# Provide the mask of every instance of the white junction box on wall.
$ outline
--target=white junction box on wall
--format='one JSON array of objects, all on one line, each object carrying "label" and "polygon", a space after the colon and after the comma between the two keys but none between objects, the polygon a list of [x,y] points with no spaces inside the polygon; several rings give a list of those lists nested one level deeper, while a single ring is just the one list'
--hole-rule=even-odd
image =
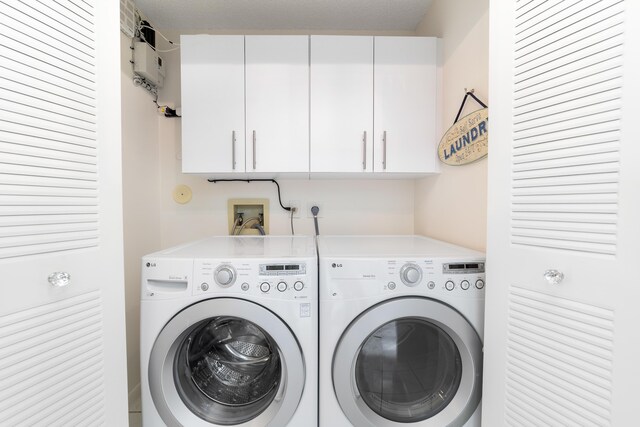
[{"label": "white junction box on wall", "polygon": [[161,58],[151,46],[145,42],[134,42],[134,72],[144,78],[148,82],[153,84],[162,88],[165,75],[165,70],[162,58]]}]

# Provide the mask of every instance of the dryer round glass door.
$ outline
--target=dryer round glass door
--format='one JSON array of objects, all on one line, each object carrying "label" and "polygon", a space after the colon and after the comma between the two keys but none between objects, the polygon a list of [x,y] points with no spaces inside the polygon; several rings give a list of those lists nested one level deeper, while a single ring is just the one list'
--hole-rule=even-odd
[{"label": "dryer round glass door", "polygon": [[411,425],[423,427],[462,426],[471,416],[479,404],[481,395],[481,340],[471,325],[455,310],[434,300],[414,297],[389,300],[372,307],[354,320],[344,333],[335,351],[333,366],[333,379],[336,396],[343,411],[352,424],[366,426],[402,426]]},{"label": "dryer round glass door", "polygon": [[153,347],[149,367],[149,383],[154,404],[167,425],[207,425],[245,425],[249,423],[283,425],[293,416],[302,395],[305,374],[301,350],[290,329],[272,312],[261,306],[244,300],[220,298],[198,303],[185,309],[171,320],[160,333]]}]

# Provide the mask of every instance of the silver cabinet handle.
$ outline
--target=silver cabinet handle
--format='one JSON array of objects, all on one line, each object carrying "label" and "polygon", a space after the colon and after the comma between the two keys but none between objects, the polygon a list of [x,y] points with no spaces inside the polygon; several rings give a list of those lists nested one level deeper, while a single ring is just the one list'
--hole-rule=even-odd
[{"label": "silver cabinet handle", "polygon": [[232,169],[235,170],[236,168],[236,155],[235,151],[236,139],[236,135],[235,131],[232,131]]},{"label": "silver cabinet handle", "polygon": [[386,170],[386,165],[387,145],[387,131],[384,131],[383,134],[383,161],[382,159],[383,170]]},{"label": "silver cabinet handle", "polygon": [[65,287],[70,285],[71,275],[66,272],[54,272],[48,276],[48,280],[51,285],[55,287]]},{"label": "silver cabinet handle", "polygon": [[362,164],[363,170],[366,170],[366,149],[367,133],[368,132],[364,131],[362,140],[363,144],[363,157]]},{"label": "silver cabinet handle", "polygon": [[543,275],[547,282],[552,285],[556,285],[560,284],[563,280],[565,275],[561,272],[557,270],[550,269],[550,270],[545,271]]},{"label": "silver cabinet handle", "polygon": [[253,138],[252,142],[253,146],[253,168],[255,171],[256,167],[256,132],[254,129],[253,134]]}]

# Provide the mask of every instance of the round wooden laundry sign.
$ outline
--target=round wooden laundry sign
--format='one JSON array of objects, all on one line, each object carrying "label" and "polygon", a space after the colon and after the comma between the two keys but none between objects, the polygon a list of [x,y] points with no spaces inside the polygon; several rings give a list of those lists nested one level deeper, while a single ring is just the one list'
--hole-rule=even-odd
[{"label": "round wooden laundry sign", "polygon": [[487,156],[488,150],[488,108],[484,108],[473,112],[457,121],[443,136],[438,147],[438,154],[441,161],[446,164],[455,166],[464,165],[475,161]]}]

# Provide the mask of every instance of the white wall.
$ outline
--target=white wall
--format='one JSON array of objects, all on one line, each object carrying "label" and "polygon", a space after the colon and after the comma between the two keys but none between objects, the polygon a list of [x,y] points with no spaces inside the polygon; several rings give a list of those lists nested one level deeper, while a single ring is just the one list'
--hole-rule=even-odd
[{"label": "white wall", "polygon": [[124,224],[125,290],[128,378],[129,391],[134,390],[133,400],[137,398],[135,391],[140,381],[139,358],[139,345],[140,259],[142,255],[160,249],[160,201],[158,127],[158,116],[150,94],[138,87],[134,87],[132,81],[130,41],[121,33],[121,59],[122,129],[123,206]]},{"label": "white wall", "polygon": [[[418,35],[442,37],[443,47],[443,92],[444,96],[442,128],[444,132],[452,125],[465,93],[465,88],[474,88],[476,96],[491,107],[488,98],[488,64],[489,0],[434,0],[425,18],[416,31]],[[415,232],[483,251],[486,247],[487,173],[487,158],[469,165],[453,167],[442,164],[440,175],[417,180],[415,187]],[[481,107],[469,98],[463,114],[467,114]]]}]

